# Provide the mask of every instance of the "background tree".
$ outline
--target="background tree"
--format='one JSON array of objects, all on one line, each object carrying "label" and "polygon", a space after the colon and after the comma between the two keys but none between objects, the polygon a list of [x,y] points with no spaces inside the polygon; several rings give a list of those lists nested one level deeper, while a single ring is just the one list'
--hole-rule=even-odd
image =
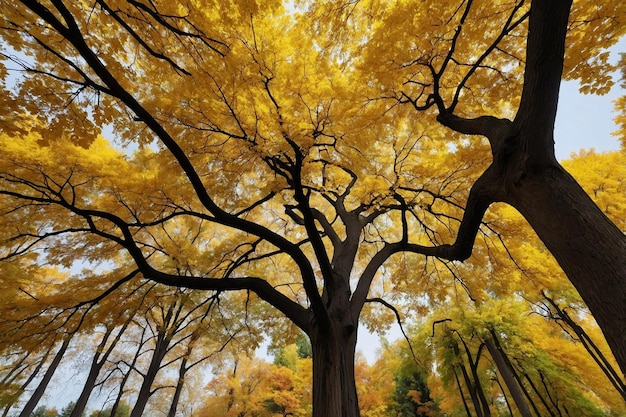
[{"label": "background tree", "polygon": [[93,411],[88,417],[129,417],[130,413],[130,408],[127,403],[122,403],[118,408],[116,413],[112,415],[112,409],[108,408],[101,410]]},{"label": "background tree", "polygon": [[425,417],[432,416],[434,413],[432,400],[430,396],[430,392],[423,374],[414,361],[407,362],[406,360],[402,367],[397,372],[394,378],[395,387],[390,407],[390,415],[401,417]]}]

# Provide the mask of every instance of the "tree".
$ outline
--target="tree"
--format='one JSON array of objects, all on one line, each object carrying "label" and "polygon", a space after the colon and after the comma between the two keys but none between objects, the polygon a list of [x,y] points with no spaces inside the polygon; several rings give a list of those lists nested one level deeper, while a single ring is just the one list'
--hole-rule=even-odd
[{"label": "tree", "polygon": [[[455,244],[439,246],[438,256],[453,260],[463,260],[469,257],[484,214],[493,202],[505,202],[516,208],[525,218],[557,260],[596,318],[620,364],[622,371],[626,372],[626,330],[623,323],[615,324],[614,317],[626,314],[626,286],[622,278],[626,272],[626,236],[593,202],[578,184],[558,163],[554,155],[554,124],[565,55],[565,44],[572,1],[533,1],[528,12],[524,11],[523,2],[516,5],[517,10],[509,14],[506,24],[486,41],[484,52],[477,52],[473,44],[473,56],[467,57],[463,48],[471,38],[464,33],[473,31],[468,17],[476,12],[472,1],[461,6],[459,26],[451,30],[448,51],[436,56],[429,51],[407,63],[411,68],[406,84],[412,87],[396,93],[399,102],[407,103],[420,112],[434,109],[438,121],[452,130],[467,135],[479,135],[488,139],[493,157],[490,165],[472,186]],[[481,86],[472,83],[473,74],[497,64],[497,58],[490,57],[492,52],[501,48],[503,40],[516,29],[525,13],[529,13],[528,34],[524,64],[523,82],[520,99],[510,103],[516,111],[513,119],[490,115],[498,112],[491,108],[488,115],[478,107],[482,101],[464,97],[464,91]],[[589,79],[591,75],[576,68],[566,68],[566,75]],[[450,87],[448,81],[453,77],[460,80]],[[571,20],[578,22],[581,17],[574,15]],[[510,53],[517,58],[519,50]],[[583,5],[573,10],[579,12]]]},{"label": "tree", "polygon": [[432,400],[430,397],[430,392],[423,375],[414,362],[405,362],[405,366],[397,371],[398,372],[394,378],[395,388],[392,399],[392,403],[390,407],[391,415],[399,417],[427,417],[432,415]]},{"label": "tree", "polygon": [[[553,148],[553,129],[571,2],[548,0],[499,4],[488,2],[432,2],[416,14],[416,3],[360,2],[310,2],[291,12],[275,2],[234,1],[227,10],[220,1],[187,3],[98,0],[92,4],[77,2],[3,1],[1,36],[12,50],[1,56],[26,73],[25,79],[4,88],[1,180],[4,261],[38,254],[38,262],[70,266],[80,260],[106,259],[116,264],[120,274],[112,289],[134,279],[147,279],[166,285],[213,291],[222,299],[232,290],[251,295],[237,305],[254,308],[259,299],[270,304],[311,339],[313,366],[313,415],[354,417],[359,414],[354,375],[356,335],[364,306],[387,279],[410,280],[415,288],[436,273],[456,277],[450,261],[468,259],[476,242],[483,216],[493,201],[507,202],[520,211],[552,252],[597,319],[623,371],[626,367],[626,328],[612,317],[626,315],[626,238],[556,161]],[[571,75],[590,78],[586,64],[605,60],[599,51],[622,34],[625,28],[613,25],[601,36],[574,41]],[[423,275],[416,277],[397,260],[399,256],[425,255]],[[574,18],[601,24],[595,2],[591,13],[580,4]],[[112,128],[118,140],[118,150],[99,135],[104,126]],[[485,142],[474,145],[473,134],[487,137],[493,158],[481,176],[489,156]],[[429,124],[433,119],[459,134],[446,141],[447,131]],[[609,3],[601,13],[617,15],[624,11]],[[494,107],[504,109],[496,116],[483,114]],[[437,8],[437,22],[426,11]],[[303,37],[303,28],[311,28],[313,36]],[[601,76],[595,90],[608,84]],[[524,68],[523,84],[515,80]],[[97,274],[80,277],[87,283]]]},{"label": "tree", "polygon": [[[63,408],[58,415],[58,417],[69,417],[73,414],[73,410],[74,410],[76,406],[76,402],[70,402],[64,407]],[[79,414],[80,417],[83,414]]]},{"label": "tree", "polygon": [[[586,354],[584,346],[574,340],[558,326],[533,312],[535,306],[513,296],[504,298],[453,306],[442,306],[419,331],[414,340],[425,337],[429,338],[435,354],[433,376],[443,382],[444,392],[438,391],[432,395],[435,400],[443,396],[459,398],[466,403],[466,412],[457,414],[494,415],[505,413],[511,415],[602,415],[608,412],[617,415],[623,413],[624,403],[617,391],[610,392],[608,385],[595,361]],[[448,404],[441,408],[444,413],[451,413],[455,407]]]},{"label": "tree", "polygon": [[57,410],[53,408],[50,409],[45,406],[40,406],[29,416],[34,417],[57,417],[58,415]]},{"label": "tree", "polygon": [[103,410],[98,411],[94,411],[88,416],[93,417],[130,417],[130,407],[125,403],[121,403],[116,411],[113,415],[111,408],[107,408]]}]

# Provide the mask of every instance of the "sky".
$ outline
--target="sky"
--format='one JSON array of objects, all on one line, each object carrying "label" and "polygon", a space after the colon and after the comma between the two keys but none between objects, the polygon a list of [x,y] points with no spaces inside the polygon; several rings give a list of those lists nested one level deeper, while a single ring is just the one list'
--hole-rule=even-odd
[{"label": "sky", "polygon": [[[569,158],[572,153],[576,153],[583,149],[593,148],[597,151],[607,151],[619,149],[620,144],[617,137],[611,135],[617,128],[613,120],[616,116],[614,109],[613,101],[625,94],[626,90],[621,88],[619,80],[620,75],[616,74],[614,78],[616,83],[608,94],[604,96],[588,95],[583,95],[578,92],[579,86],[578,82],[562,82],[557,112],[555,131],[555,148],[557,159],[561,160]],[[610,62],[615,65],[619,58],[619,53],[626,53],[626,37],[624,37],[611,49]]]}]

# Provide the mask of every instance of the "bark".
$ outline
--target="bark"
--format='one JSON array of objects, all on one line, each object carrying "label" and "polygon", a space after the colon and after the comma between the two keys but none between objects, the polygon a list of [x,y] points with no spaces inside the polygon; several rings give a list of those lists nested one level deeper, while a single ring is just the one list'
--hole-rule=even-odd
[{"label": "bark", "polygon": [[511,200],[513,204],[527,220],[556,259],[590,310],[604,334],[623,373],[626,372],[626,320],[622,320],[626,313],[626,237],[602,212],[568,173],[556,166],[541,171],[524,181]]},{"label": "bark", "polygon": [[[34,369],[27,378],[13,395],[12,400],[7,404],[2,414],[2,417],[6,417],[11,409],[17,402],[20,396],[24,393],[26,389],[35,378],[47,360],[48,357],[53,350],[54,344],[51,344],[44,353],[42,357],[40,357],[35,368]],[[24,360],[28,358],[27,355]]]},{"label": "bark", "polygon": [[[459,334],[459,337],[464,345],[467,358],[470,368],[472,377],[468,372],[466,367],[456,340],[452,340],[451,346],[453,350],[455,357],[460,359],[458,365],[452,365],[454,371],[457,378],[457,384],[459,383],[456,368],[458,367],[462,375],[476,413],[477,417],[490,417],[490,410],[483,392],[478,375],[477,370],[478,360],[474,361],[473,362],[471,354],[467,346]],[[462,389],[459,384],[459,390],[463,396]],[[465,404],[465,398],[463,397],[463,400]]]},{"label": "bark", "polygon": [[134,315],[133,312],[127,319],[107,348],[106,346],[114,329],[112,324],[106,331],[94,355],[87,378],[80,395],[69,417],[80,417],[82,416],[92,392],[96,385],[97,380],[99,373],[130,323]]},{"label": "bark", "polygon": [[522,417],[532,417],[532,414],[521,389],[510,367],[510,362],[504,358],[504,353],[501,349],[500,345],[490,338],[486,338],[485,344],[496,365],[498,370],[504,381]]},{"label": "bark", "polygon": [[456,370],[456,367],[452,366],[455,378],[456,384],[460,394],[464,408],[468,417],[472,417],[470,409],[463,391],[461,383]]},{"label": "bark", "polygon": [[132,371],[135,367],[141,355],[144,337],[146,331],[147,330],[143,329],[140,339],[142,341],[139,345],[133,357],[132,362],[128,365],[129,367],[128,372],[124,373],[119,385],[119,389],[115,400],[111,408],[110,417],[115,417],[118,409],[122,403],[122,399],[125,393],[125,387],[127,382],[130,377]]},{"label": "bark", "polygon": [[43,395],[52,377],[56,371],[69,345],[74,333],[68,333],[63,337],[63,341],[60,348],[51,363],[39,384],[19,415],[19,417],[29,417],[32,413]]},{"label": "bark", "polygon": [[[523,374],[523,375],[539,399],[541,403],[545,408],[551,417],[554,417],[555,415],[550,406],[545,399],[543,395],[539,390],[536,385],[533,381],[531,377],[526,373]],[[536,405],[533,405],[534,409],[537,415],[542,415],[541,412],[540,414]]]},{"label": "bark", "polygon": [[191,348],[189,348],[186,356],[182,358],[181,364],[179,368],[179,374],[174,394],[169,408],[168,417],[176,417],[176,412],[181,395],[185,380],[185,376],[187,372],[190,368],[187,367],[188,358]]},{"label": "bark", "polygon": [[161,367],[161,364],[166,354],[167,354],[170,340],[167,336],[165,331],[162,331],[157,338],[152,357],[147,371],[143,378],[142,384],[139,391],[135,404],[131,412],[130,417],[141,417],[143,414],[148,401],[154,392],[151,388],[154,381]]},{"label": "bark", "polygon": [[547,396],[554,408],[558,414],[559,417],[563,417],[562,416],[558,402],[558,398],[554,398],[557,396],[557,392],[555,392],[555,397],[553,397],[550,393],[550,388],[548,387],[548,383],[546,382],[546,378],[543,373],[544,372],[539,371],[540,378],[545,391]]},{"label": "bark", "polygon": [[468,357],[468,361],[472,375],[474,383],[474,390],[475,390],[481,405],[483,412],[482,414],[486,417],[491,417],[491,411],[478,374],[478,365],[482,349],[482,345],[479,349],[474,361],[472,360],[471,353],[464,340],[463,342]]},{"label": "bark", "polygon": [[356,417],[360,416],[354,373],[354,366],[357,335],[357,327],[351,323],[340,320],[331,322],[329,326],[314,326],[310,336],[313,355],[312,359],[313,365],[313,417]]},{"label": "bark", "polygon": [[495,381],[497,384],[501,392],[505,402],[509,415],[513,416],[513,413],[511,405],[505,390],[500,381],[497,377],[497,374],[495,377]]},{"label": "bark", "polygon": [[[620,318],[626,317],[626,237],[605,215],[570,175],[563,170],[553,158],[553,122],[562,68],[565,31],[569,5],[568,1],[535,0],[532,5],[528,52],[528,65],[532,66],[526,72],[524,93],[534,98],[524,101],[524,95],[515,123],[520,130],[520,150],[516,156],[516,165],[520,165],[523,158],[528,161],[517,185],[510,190],[509,202],[520,211],[558,262],[589,308],[601,328],[623,372],[626,372],[626,321]],[[562,33],[553,34],[549,32],[559,27]],[[541,111],[550,116],[547,121]]]}]

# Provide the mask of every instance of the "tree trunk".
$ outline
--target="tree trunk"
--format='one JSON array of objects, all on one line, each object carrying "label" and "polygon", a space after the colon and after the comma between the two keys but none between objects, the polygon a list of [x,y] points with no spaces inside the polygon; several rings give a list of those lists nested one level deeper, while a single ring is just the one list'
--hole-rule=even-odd
[{"label": "tree trunk", "polygon": [[497,374],[495,377],[495,381],[497,384],[499,388],[507,408],[507,410],[510,416],[513,416],[513,411],[509,400],[506,392],[500,381],[497,377]]},{"label": "tree trunk", "polygon": [[482,391],[478,377],[473,371],[473,363],[471,355],[465,344],[466,349],[465,351],[467,355],[469,365],[472,370],[473,379],[468,373],[461,355],[460,350],[456,341],[452,345],[453,351],[456,357],[460,359],[458,366],[461,371],[463,378],[468,390],[477,417],[490,417],[490,411],[488,407],[484,408],[484,400],[483,402],[484,395],[479,395]]},{"label": "tree trunk", "polygon": [[[80,395],[69,417],[80,417],[85,409],[90,396],[96,384],[97,378],[104,363],[110,352],[110,350],[105,351],[104,348],[113,329],[109,328],[105,333],[94,355],[87,378]],[[100,354],[104,351],[103,356]]]},{"label": "tree trunk", "polygon": [[601,328],[623,374],[626,373],[626,319],[626,263],[626,236],[609,220],[571,176],[558,166],[544,168],[521,183],[512,202],[530,224],[553,255],[583,299]]},{"label": "tree trunk", "polygon": [[167,352],[169,344],[169,339],[164,332],[158,335],[152,357],[147,371],[143,378],[143,381],[139,391],[135,405],[132,410],[130,417],[140,417],[142,416],[148,401],[153,393],[151,387],[160,369],[162,361]]},{"label": "tree trunk", "polygon": [[69,333],[64,335],[62,344],[59,350],[53,359],[50,365],[39,384],[26,404],[19,416],[20,417],[30,417],[36,406],[43,395],[53,375],[56,371],[69,345],[74,333]]},{"label": "tree trunk", "polygon": [[455,366],[452,366],[453,371],[455,378],[455,379],[464,408],[468,417],[472,417],[472,415],[470,409],[463,391],[461,382],[458,376],[458,374]]},{"label": "tree trunk", "polygon": [[110,417],[116,417],[117,411],[120,406],[122,402],[122,399],[125,393],[125,387],[127,382],[130,377],[131,373],[135,367],[142,352],[142,348],[144,341],[145,329],[143,329],[140,339],[141,342],[138,347],[135,353],[131,362],[128,366],[129,367],[128,372],[124,373],[119,385],[119,390],[117,394],[116,398],[111,408]]},{"label": "tree trunk", "polygon": [[486,338],[485,344],[495,363],[499,372],[503,379],[522,417],[532,417],[532,414],[518,383],[510,367],[510,362],[506,360],[497,340],[495,342],[490,338]]},{"label": "tree trunk", "polygon": [[179,368],[179,374],[175,390],[170,406],[168,417],[176,417],[176,412],[181,395],[185,380],[185,375],[189,369],[187,366],[189,351],[192,349],[189,349],[186,355],[182,358],[181,364]]},{"label": "tree trunk", "polygon": [[[539,400],[551,417],[555,417],[555,414],[545,399],[543,394],[539,390],[528,373],[523,373],[523,375],[535,393]],[[538,411],[538,407],[534,404],[534,409],[537,415],[541,416],[542,414]]]},{"label": "tree trunk", "polygon": [[[558,306],[557,302],[542,292],[543,297],[547,300],[555,311],[555,313],[550,312],[550,318],[557,320],[561,320],[574,332],[589,354],[598,365],[614,387],[626,402],[626,384],[619,375],[618,372],[608,360],[604,354],[583,328],[572,319],[566,311]],[[553,314],[557,314],[555,318]]]},{"label": "tree trunk", "polygon": [[[26,389],[35,378],[47,360],[48,357],[53,349],[54,345],[55,344],[51,344],[46,350],[43,355],[37,363],[36,367],[18,389],[12,396],[10,401],[6,405],[2,414],[2,417],[6,417],[11,409],[18,401],[20,396],[24,393]],[[28,357],[23,358],[28,360]]]},{"label": "tree trunk", "polygon": [[115,347],[128,327],[135,313],[129,315],[117,334],[115,338],[111,341],[106,349],[105,348],[114,329],[115,325],[109,325],[94,355],[88,376],[78,399],[70,416],[71,417],[81,417],[87,405],[87,403],[96,384],[98,376],[102,368]]},{"label": "tree trunk", "polygon": [[326,328],[315,326],[310,336],[313,355],[312,359],[313,365],[313,417],[360,417],[354,372],[354,366],[357,335],[357,326],[349,324],[340,325],[339,320],[332,322],[330,326]]},{"label": "tree trunk", "polygon": [[458,117],[440,104],[438,120],[443,124],[461,133],[483,135],[489,139],[493,155],[493,164],[473,186],[456,242],[451,251],[446,247],[440,252],[448,259],[465,259],[469,256],[484,211],[492,202],[501,201],[511,204],[523,215],[558,262],[587,305],[602,330],[622,372],[626,372],[626,291],[626,236],[611,222],[577,183],[557,162],[554,153],[554,127],[562,73],[571,0],[533,0],[531,4],[523,89],[518,112],[513,122],[488,116],[471,119]]},{"label": "tree trunk", "polygon": [[524,83],[520,105],[514,124],[513,136],[507,141],[515,149],[509,161],[505,182],[507,201],[520,211],[555,258],[579,293],[602,329],[623,373],[626,372],[626,246],[626,236],[604,214],[578,184],[557,162],[554,156],[554,126],[564,59],[565,43],[571,0],[533,0],[530,15]]}]

